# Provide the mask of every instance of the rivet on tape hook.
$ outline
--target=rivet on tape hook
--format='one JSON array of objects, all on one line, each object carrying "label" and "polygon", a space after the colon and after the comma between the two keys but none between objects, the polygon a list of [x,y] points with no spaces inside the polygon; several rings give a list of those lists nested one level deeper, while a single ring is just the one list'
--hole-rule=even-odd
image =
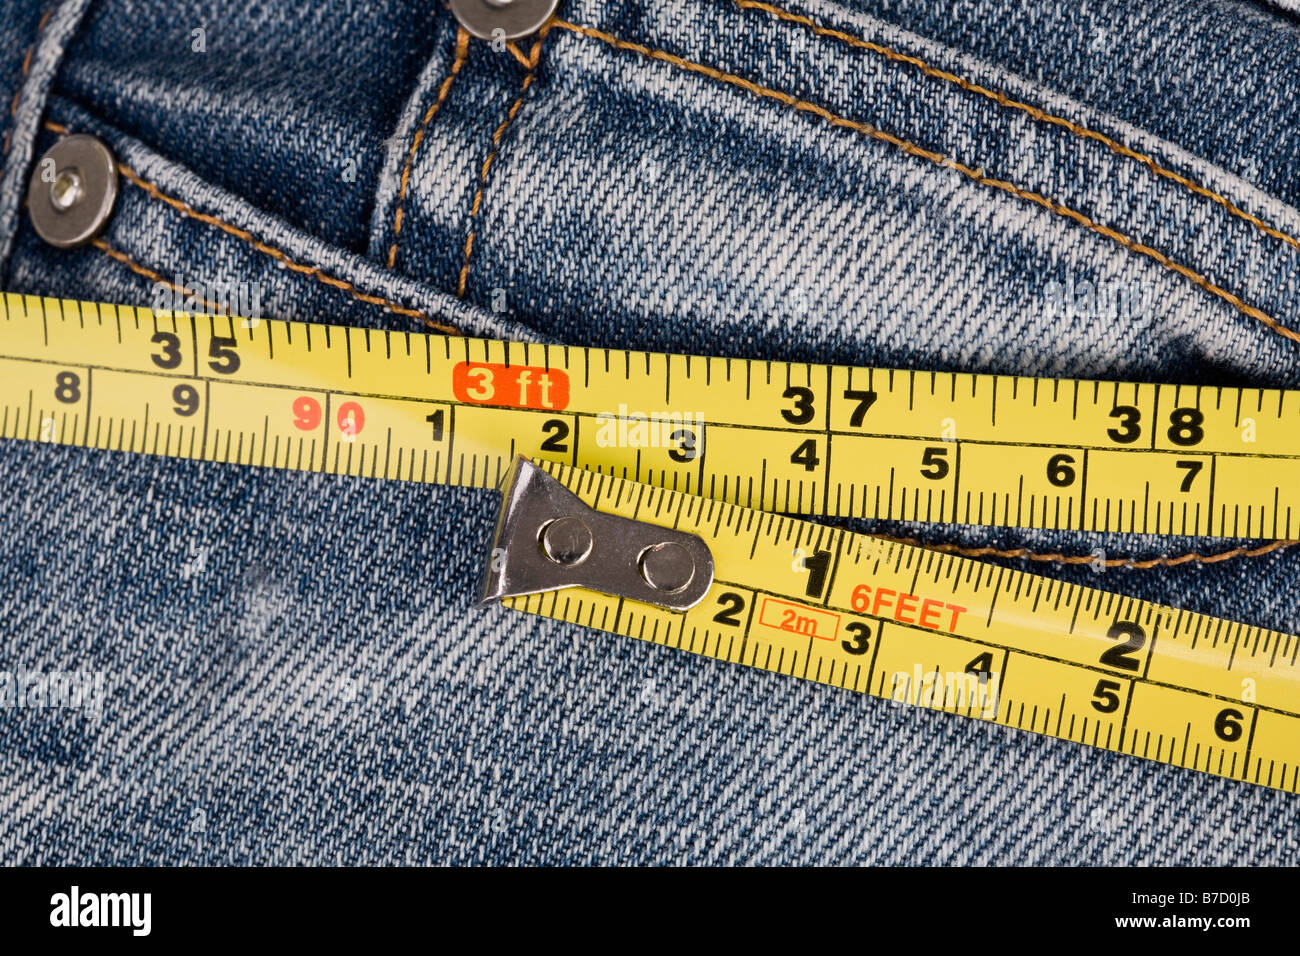
[{"label": "rivet on tape hook", "polygon": [[714,562],[707,544],[698,536],[658,525],[593,510],[539,466],[520,456],[506,482],[504,501],[488,566],[482,605],[508,597],[547,592],[569,587],[580,587],[672,610],[687,610],[703,600],[713,581]]}]

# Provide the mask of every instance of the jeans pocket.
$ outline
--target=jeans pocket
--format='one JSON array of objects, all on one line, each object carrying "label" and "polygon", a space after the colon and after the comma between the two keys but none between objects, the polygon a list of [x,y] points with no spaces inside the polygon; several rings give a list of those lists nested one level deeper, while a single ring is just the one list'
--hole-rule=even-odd
[{"label": "jeans pocket", "polygon": [[101,138],[116,154],[122,171],[118,202],[104,232],[90,245],[74,250],[56,250],[45,245],[23,219],[10,267],[14,286],[42,294],[135,304],[186,299],[195,308],[206,311],[214,298],[257,310],[258,316],[316,321],[409,331],[431,331],[535,339],[534,331],[490,310],[477,308],[413,278],[397,275],[376,263],[305,232],[204,181],[186,167],[164,157],[72,103],[55,97],[49,104],[40,147],[47,148],[60,135],[89,132]]}]

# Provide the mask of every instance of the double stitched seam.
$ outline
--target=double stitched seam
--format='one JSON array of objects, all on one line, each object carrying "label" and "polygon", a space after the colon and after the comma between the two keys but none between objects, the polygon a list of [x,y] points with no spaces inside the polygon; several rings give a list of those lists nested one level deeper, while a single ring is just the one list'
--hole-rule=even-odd
[{"label": "double stitched seam", "polygon": [[[120,162],[118,168],[124,178],[154,198],[161,201],[186,216],[216,227],[248,243],[257,251],[273,258],[292,271],[312,277],[326,285],[345,292],[360,301],[383,308],[398,314],[418,319],[431,329],[450,334],[460,334],[455,327],[438,321],[422,312],[402,305],[387,298],[362,292],[351,283],[333,276],[316,267],[299,264],[282,251],[263,242],[248,231],[209,214],[200,212],[182,201],[166,194],[154,184],[142,178],[129,166]],[[67,127],[47,121],[44,127],[60,135],[68,135]],[[112,257],[124,264],[128,264],[124,253]],[[110,254],[105,243],[100,250]]]},{"label": "double stitched seam", "polygon": [[463,27],[458,27],[454,59],[449,72],[440,87],[434,103],[430,106],[413,137],[401,176],[398,198],[394,217],[393,232],[394,237],[388,255],[387,264],[390,269],[395,266],[400,236],[404,218],[404,205],[409,185],[410,176],[419,148],[425,137],[430,123],[446,101],[453,82],[467,60],[469,35]]},{"label": "double stitched seam", "polygon": [[1238,297],[1187,266],[1173,260],[1163,253],[1048,197],[1022,188],[1008,181],[988,177],[980,170],[974,169],[866,123],[849,119],[816,104],[729,73],[691,61],[670,53],[624,40],[594,28],[578,25],[555,19],[554,26],[603,42],[615,48],[640,54],[745,90],[757,96],[774,100],[798,111],[813,114],[834,126],[851,130],[894,146],[913,156],[953,169],[975,182],[1030,202],[1072,221],[1134,252],[1152,259],[1164,267],[1184,277],[1285,338],[1300,343],[1300,333],[1282,325],[1266,313]]},{"label": "double stitched seam", "polygon": [[502,122],[493,133],[490,150],[480,170],[477,189],[472,202],[469,214],[469,229],[463,251],[463,262],[457,285],[457,295],[463,298],[467,287],[473,247],[477,231],[477,217],[481,207],[488,177],[505,133],[522,107],[526,93],[534,81],[544,39],[549,29],[550,24],[543,27],[526,60],[528,71],[523,80],[519,93]]},{"label": "double stitched seam", "polygon": [[1300,542],[1293,539],[1276,540],[1255,548],[1240,547],[1206,555],[1195,552],[1137,560],[1132,558],[1110,558],[1102,560],[1090,555],[1068,555],[1057,553],[1040,553],[1021,548],[1004,550],[986,546],[967,547],[944,543],[928,542],[913,538],[874,534],[873,536],[893,542],[922,547],[930,550],[972,557],[1024,558],[1032,561],[1057,563],[1071,565],[1102,565],[1109,567],[1143,570],[1159,567],[1172,567],[1188,563],[1213,564],[1236,558],[1251,558],[1292,547]]},{"label": "double stitched seam", "polygon": [[[11,120],[16,121],[18,108],[26,78],[30,70],[32,59],[41,34],[49,20],[53,10],[53,6],[42,15],[36,29],[36,36],[28,47],[22,60],[20,77],[9,107]],[[11,128],[5,133],[3,152],[7,156],[11,147],[13,131],[11,122]]]},{"label": "double stitched seam", "polygon": [[1171,181],[1198,195],[1217,203],[1231,214],[1251,224],[1264,233],[1300,250],[1300,239],[1267,223],[1258,217],[1240,208],[1225,196],[1159,164],[1155,158],[1132,148],[1104,134],[1035,106],[1013,99],[1003,92],[992,90],[952,73],[933,66],[922,59],[902,53],[887,46],[818,24],[811,18],[790,12],[757,0],[733,0],[739,7],[761,11],[781,20],[805,26],[815,34],[836,40],[856,48],[870,51],[894,62],[911,65],[927,75],[955,85],[964,90],[987,98],[1006,108],[1021,111],[1040,122],[1061,127],[1079,137],[1102,143],[1116,153],[1143,164],[1155,175]]},{"label": "double stitched seam", "polygon": [[[867,124],[841,117],[818,105],[674,55],[620,39],[602,31],[556,19],[552,25],[604,42],[616,48],[638,53],[742,88],[758,96],[774,99],[797,110],[814,114],[833,125],[847,128],[898,147],[908,153],[957,170],[973,180],[1033,202],[1118,242],[1131,250],[1151,257],[1165,266],[1185,276],[1287,338],[1300,342],[1300,334],[1281,326],[1264,313],[1183,266],[1170,260],[1162,254],[1045,197],[1023,190],[1011,183],[992,179],[977,171]],[[1175,566],[1191,562],[1211,564],[1239,557],[1254,557],[1293,546],[1300,542],[1281,539],[1253,549],[1239,548],[1204,556],[1196,552],[1138,560],[1118,558],[1105,560],[1105,566],[1144,569]],[[907,539],[889,538],[935,550],[974,556],[995,556],[1070,564],[1096,563],[1096,557],[1037,553],[1024,549],[972,548]]]}]

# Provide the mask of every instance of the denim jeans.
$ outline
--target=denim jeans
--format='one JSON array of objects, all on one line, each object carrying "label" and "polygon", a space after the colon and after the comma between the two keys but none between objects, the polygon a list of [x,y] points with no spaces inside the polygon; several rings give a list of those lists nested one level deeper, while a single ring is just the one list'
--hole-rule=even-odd
[{"label": "denim jeans", "polygon": [[[512,45],[459,38],[454,17],[436,0],[250,6],[230,0],[0,0],[1,102],[0,283],[13,292],[148,305],[160,287],[248,283],[260,315],[404,331],[439,323],[470,334],[599,346],[875,366],[1300,388],[1300,21],[1289,2],[1008,0],[994,9],[960,0],[562,0],[556,25]],[[254,469],[5,441],[0,444],[0,671],[99,673],[98,706],[0,708],[0,860],[42,864],[719,863],[1294,864],[1300,803],[1285,793],[904,706],[473,603],[500,498],[488,492]],[[851,526],[960,549],[998,563],[1289,632],[1300,632],[1300,548],[1267,542],[852,521]],[[64,252],[42,244],[22,208],[32,164],[65,131],[99,135],[123,164],[122,194],[98,245]]]}]

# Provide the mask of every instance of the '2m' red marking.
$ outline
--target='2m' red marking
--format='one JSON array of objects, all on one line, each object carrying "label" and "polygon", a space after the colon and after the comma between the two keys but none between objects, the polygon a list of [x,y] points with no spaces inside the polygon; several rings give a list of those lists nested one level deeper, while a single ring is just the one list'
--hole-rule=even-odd
[{"label": "'2m' red marking", "polygon": [[453,368],[452,381],[454,395],[458,401],[466,403],[549,410],[563,410],[568,406],[570,395],[570,384],[567,372],[541,367],[461,362]]},{"label": "'2m' red marking", "polygon": [[765,597],[759,616],[759,624],[786,633],[832,641],[836,639],[839,629],[840,615],[799,604]]}]

